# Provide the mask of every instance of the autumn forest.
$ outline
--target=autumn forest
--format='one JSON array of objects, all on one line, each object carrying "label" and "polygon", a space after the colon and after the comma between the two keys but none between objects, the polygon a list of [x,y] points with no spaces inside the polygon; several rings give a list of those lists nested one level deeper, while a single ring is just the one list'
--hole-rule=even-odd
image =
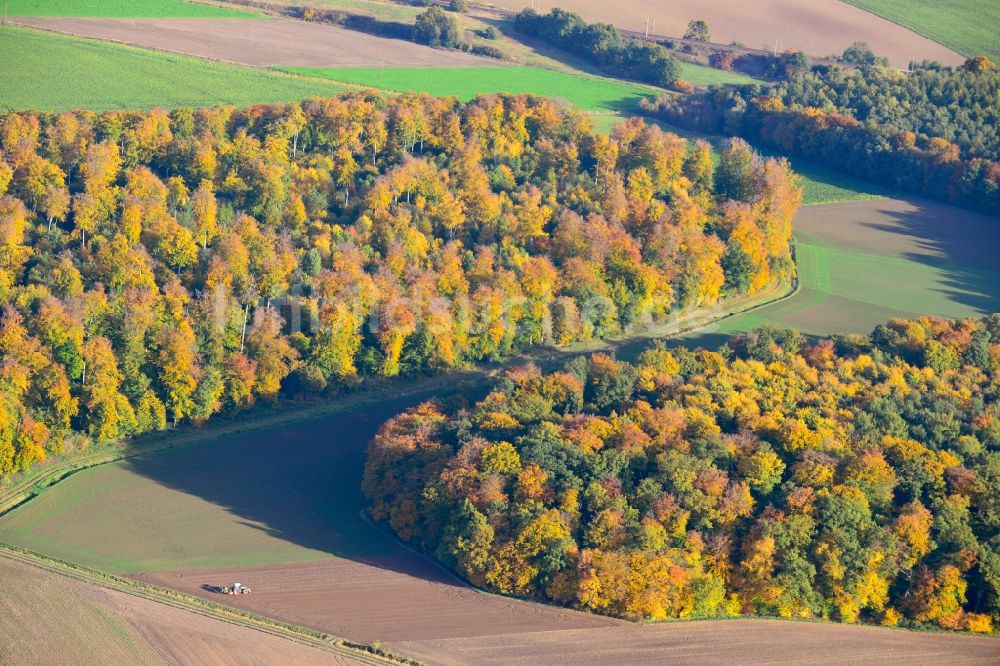
[{"label": "autumn forest", "polygon": [[358,93],[304,104],[143,112],[10,113],[0,118],[0,413],[0,476],[27,469],[72,439],[109,440],[242,409],[260,398],[348,390],[364,375],[390,376],[460,366],[542,343],[558,344],[619,334],[675,312],[789,283],[795,271],[790,252],[791,222],[802,195],[786,162],[761,158],[742,140],[730,141],[715,166],[708,143],[687,141],[633,118],[609,135],[592,134],[586,116],[539,97],[485,96],[467,104],[424,96],[382,97]]},{"label": "autumn forest", "polygon": [[1000,316],[982,319],[895,321],[866,337],[853,335],[810,342],[788,330],[763,328],[737,337],[719,351],[649,348],[632,364],[602,354],[574,359],[559,371],[543,373],[532,365],[513,370],[482,400],[425,403],[385,423],[370,447],[364,482],[374,516],[387,519],[400,537],[432,553],[474,584],[496,591],[628,618],[655,620],[756,614],[989,632],[1000,601],[1000,402]]}]

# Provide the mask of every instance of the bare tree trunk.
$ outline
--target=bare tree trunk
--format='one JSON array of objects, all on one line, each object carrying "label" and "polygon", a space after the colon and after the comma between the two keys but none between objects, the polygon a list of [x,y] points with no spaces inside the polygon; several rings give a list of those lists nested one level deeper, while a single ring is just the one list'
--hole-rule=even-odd
[{"label": "bare tree trunk", "polygon": [[245,338],[247,326],[248,316],[249,303],[245,303],[243,323],[241,337],[241,345],[240,350],[241,354],[244,352]]}]

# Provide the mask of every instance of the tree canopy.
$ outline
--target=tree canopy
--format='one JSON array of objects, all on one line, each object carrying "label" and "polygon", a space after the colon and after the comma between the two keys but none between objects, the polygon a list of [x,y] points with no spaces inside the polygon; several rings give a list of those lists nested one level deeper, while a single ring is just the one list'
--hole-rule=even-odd
[{"label": "tree canopy", "polygon": [[[10,113],[0,119],[0,478],[60,450],[68,437],[109,440],[244,408],[260,398],[352,388],[364,375],[393,376],[459,366],[539,344],[557,345],[615,334],[676,311],[791,279],[791,220],[801,196],[786,162],[763,159],[737,141],[722,159],[726,196],[715,190],[710,150],[633,119],[606,135],[593,135],[584,114],[535,97],[483,96],[469,103],[412,95],[390,98],[355,92],[341,97],[286,105],[137,112]],[[723,262],[737,247],[749,260]]]},{"label": "tree canopy", "polygon": [[614,25],[603,23],[588,24],[579,15],[556,7],[546,14],[540,14],[529,8],[521,11],[515,18],[515,29],[526,36],[538,38],[560,49],[567,51],[627,78],[663,87],[671,87],[679,80],[680,68],[675,58],[661,45],[641,40],[625,38]]},{"label": "tree canopy", "polygon": [[699,131],[740,136],[788,155],[810,159],[873,182],[993,214],[1000,214],[1000,74],[984,59],[973,59],[957,70],[924,64],[911,74],[873,65],[851,70],[839,67],[797,68],[789,80],[772,88],[750,85],[739,88],[717,88],[685,97],[662,97],[654,103],[641,103],[647,114]]},{"label": "tree canopy", "polygon": [[632,365],[603,354],[577,358],[548,375],[531,365],[512,370],[479,402],[425,403],[386,422],[369,446],[364,482],[374,518],[387,521],[400,537],[430,552],[472,582],[488,589],[630,618],[666,619],[756,614],[989,632],[1000,612],[1000,315],[982,319],[893,321],[864,336],[808,341],[794,331],[765,327],[737,337],[719,351],[649,348]]}]

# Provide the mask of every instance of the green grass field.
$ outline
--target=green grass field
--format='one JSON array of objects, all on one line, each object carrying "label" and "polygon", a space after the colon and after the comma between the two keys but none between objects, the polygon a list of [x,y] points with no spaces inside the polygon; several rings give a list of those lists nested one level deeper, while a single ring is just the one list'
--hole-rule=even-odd
[{"label": "green grass field", "polygon": [[1000,3],[995,0],[939,0],[932,2],[917,0],[846,0],[847,2],[899,24],[946,46],[965,56],[986,55],[996,62],[1000,62]]},{"label": "green grass field", "polygon": [[259,14],[181,0],[4,0],[7,4],[8,16],[52,16],[85,17],[149,18],[169,18],[264,17]]},{"label": "green grass field", "polygon": [[314,96],[334,96],[344,88],[330,81],[296,77],[282,73],[218,63],[98,41],[82,39],[11,26],[0,28],[0,110],[35,110],[58,111],[74,108],[86,108],[97,111],[150,107],[207,106],[223,103],[240,105],[297,100]]},{"label": "green grass field", "polygon": [[284,71],[401,92],[423,92],[436,96],[454,96],[464,101],[474,98],[477,94],[505,92],[515,94],[529,93],[563,99],[587,111],[629,111],[636,108],[640,98],[657,94],[657,90],[633,84],[528,67],[495,67],[487,68],[467,67],[455,68],[366,67],[321,69],[309,68],[289,68]]},{"label": "green grass field", "polygon": [[681,70],[681,78],[695,85],[741,85],[760,81],[759,79],[737,72],[726,71],[701,65],[684,62],[680,62]]},{"label": "green grass field", "polygon": [[709,331],[694,333],[686,339],[698,344],[713,345],[723,342],[730,334],[769,324],[796,328],[805,333],[819,335],[869,331],[877,324],[894,317],[914,318],[928,314],[950,318],[983,315],[1000,310],[1000,268],[994,259],[1000,251],[993,218],[940,204],[925,202],[905,203],[891,198],[843,205],[804,207],[796,218],[796,256],[801,287],[792,297],[747,313],[727,318]]},{"label": "green grass field", "polygon": [[431,394],[424,392],[421,396],[389,397],[310,420],[269,426],[79,471],[0,519],[0,541],[109,572],[128,574],[192,568],[218,568],[327,560],[334,557],[369,558],[396,551],[394,543],[360,517],[360,511],[367,505],[360,488],[366,445],[384,420]]},{"label": "green grass field", "polygon": [[837,203],[893,196],[893,192],[887,189],[824,167],[816,163],[797,158],[790,158],[790,162],[794,171],[800,176],[803,190],[803,205],[811,205]]}]

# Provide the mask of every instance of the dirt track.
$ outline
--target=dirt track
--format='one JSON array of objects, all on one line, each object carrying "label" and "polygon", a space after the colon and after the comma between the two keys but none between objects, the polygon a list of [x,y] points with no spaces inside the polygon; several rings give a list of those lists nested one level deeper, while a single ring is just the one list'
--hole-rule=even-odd
[{"label": "dirt track", "polygon": [[382,38],[355,31],[289,19],[145,19],[18,17],[15,23],[86,37],[110,40],[142,47],[254,66],[318,67],[409,66],[493,66],[500,62],[448,49],[437,49],[401,40]]},{"label": "dirt track", "polygon": [[[643,31],[648,18],[656,23],[651,32],[665,35],[682,36],[690,19],[703,19],[708,22],[713,41],[723,43],[737,41],[753,48],[773,49],[777,38],[785,49],[799,49],[816,56],[839,54],[854,41],[866,41],[877,54],[887,56],[897,67],[905,67],[910,59],[932,59],[948,64],[960,64],[965,58],[947,48],[898,25],[848,4],[831,0],[674,0],[668,3],[657,0],[635,0],[613,3],[602,0],[535,0],[534,7],[539,11],[546,11],[556,6],[579,13],[584,19],[611,23],[623,29]],[[487,0],[490,4],[516,11],[533,5],[526,0]]]},{"label": "dirt track", "polygon": [[31,664],[100,664],[107,666],[142,664],[196,664],[209,666],[231,664],[269,664],[334,665],[355,663],[344,658],[244,627],[213,619],[123,593],[88,584],[0,557],[0,663],[27,666]]}]

